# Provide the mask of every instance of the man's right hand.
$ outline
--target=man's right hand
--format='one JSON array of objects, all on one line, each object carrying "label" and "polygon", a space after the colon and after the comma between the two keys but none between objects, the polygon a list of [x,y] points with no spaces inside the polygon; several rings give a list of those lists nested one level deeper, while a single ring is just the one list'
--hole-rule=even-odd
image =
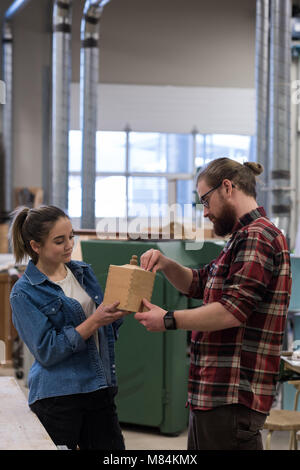
[{"label": "man's right hand", "polygon": [[147,271],[151,271],[155,273],[158,271],[162,271],[164,275],[174,287],[182,293],[187,294],[189,291],[193,276],[192,270],[189,268],[183,266],[171,259],[162,254],[159,250],[151,249],[142,254],[140,258],[140,266]]},{"label": "man's right hand", "polygon": [[144,269],[148,271],[151,271],[155,273],[158,271],[164,270],[167,264],[168,260],[159,250],[154,249],[150,249],[144,253],[143,254],[140,258],[140,266]]}]

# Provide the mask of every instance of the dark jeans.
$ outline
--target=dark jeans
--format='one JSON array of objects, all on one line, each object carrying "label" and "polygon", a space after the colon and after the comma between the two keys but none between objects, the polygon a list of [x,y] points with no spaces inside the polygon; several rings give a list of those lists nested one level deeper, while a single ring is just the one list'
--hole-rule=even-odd
[{"label": "dark jeans", "polygon": [[188,450],[263,450],[262,440],[260,432],[268,415],[251,410],[243,405],[235,404],[218,407],[208,411],[196,410],[190,412],[188,439]]},{"label": "dark jeans", "polygon": [[114,397],[115,393],[114,389],[109,388],[95,391],[95,392],[63,396],[43,399],[37,401],[30,406],[31,410],[36,414],[53,441],[57,445],[65,445],[70,449],[76,449],[78,445],[80,450],[86,450],[90,449],[101,450],[125,450],[124,441],[116,412]]}]

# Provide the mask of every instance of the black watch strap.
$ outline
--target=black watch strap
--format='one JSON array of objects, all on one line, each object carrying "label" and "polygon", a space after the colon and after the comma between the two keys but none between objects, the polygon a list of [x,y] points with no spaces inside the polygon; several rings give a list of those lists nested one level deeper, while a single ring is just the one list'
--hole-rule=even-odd
[{"label": "black watch strap", "polygon": [[174,311],[169,311],[164,315],[163,320],[164,318],[164,325],[167,330],[173,330],[177,329],[176,321],[174,315]]}]

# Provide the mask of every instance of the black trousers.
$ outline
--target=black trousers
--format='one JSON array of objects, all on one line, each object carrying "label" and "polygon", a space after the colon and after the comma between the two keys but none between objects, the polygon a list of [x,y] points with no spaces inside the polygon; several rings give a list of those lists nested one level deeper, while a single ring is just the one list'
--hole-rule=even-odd
[{"label": "black trousers", "polygon": [[217,407],[208,411],[196,410],[190,411],[188,439],[188,450],[263,450],[261,434],[261,430],[267,417],[266,414],[260,413],[238,404],[234,404]]},{"label": "black trousers", "polygon": [[109,388],[98,390],[94,392],[55,397],[39,400],[30,405],[31,410],[35,413],[55,444],[58,445],[65,445],[70,449],[74,450],[78,448],[81,450],[125,450],[124,441],[117,415],[114,401],[115,389]]}]

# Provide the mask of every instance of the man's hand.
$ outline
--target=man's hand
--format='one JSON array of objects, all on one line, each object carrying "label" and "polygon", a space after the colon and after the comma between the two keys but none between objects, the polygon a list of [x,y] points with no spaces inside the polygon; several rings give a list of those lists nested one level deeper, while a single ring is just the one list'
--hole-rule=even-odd
[{"label": "man's hand", "polygon": [[142,325],[146,327],[147,330],[152,332],[165,331],[165,328],[163,318],[167,311],[155,305],[150,303],[147,299],[143,299],[143,304],[150,310],[146,312],[138,312],[134,315],[135,319],[139,321]]},{"label": "man's hand", "polygon": [[164,269],[167,263],[168,259],[158,250],[154,249],[151,249],[144,252],[140,258],[140,266],[144,269],[148,271],[156,272]]},{"label": "man's hand", "polygon": [[162,254],[159,250],[151,249],[144,252],[140,258],[140,266],[147,271],[151,271],[154,273],[161,271],[164,275],[175,288],[184,294],[188,294],[191,284],[193,276],[192,269],[183,266],[171,259]]}]

